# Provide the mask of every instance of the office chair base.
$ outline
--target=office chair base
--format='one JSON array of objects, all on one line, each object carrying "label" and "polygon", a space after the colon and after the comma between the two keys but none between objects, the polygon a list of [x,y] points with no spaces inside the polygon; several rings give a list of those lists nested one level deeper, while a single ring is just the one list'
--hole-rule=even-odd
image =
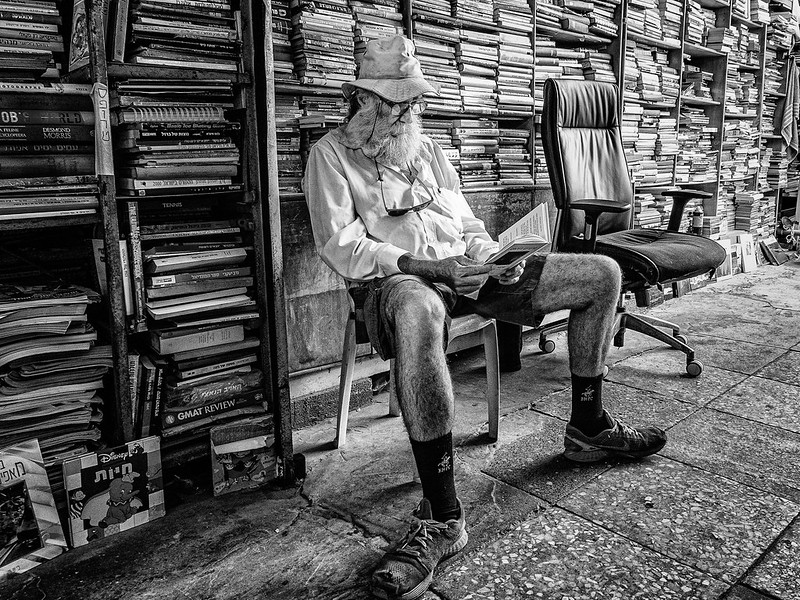
[{"label": "office chair base", "polygon": [[[701,362],[695,359],[694,349],[687,345],[687,338],[680,334],[680,327],[672,323],[647,315],[633,314],[620,310],[619,330],[614,337],[614,346],[623,347],[625,331],[629,329],[649,336],[685,353],[687,357],[686,374],[693,378],[699,376],[703,370],[703,366]],[[672,335],[664,331],[658,327],[672,329]]]}]

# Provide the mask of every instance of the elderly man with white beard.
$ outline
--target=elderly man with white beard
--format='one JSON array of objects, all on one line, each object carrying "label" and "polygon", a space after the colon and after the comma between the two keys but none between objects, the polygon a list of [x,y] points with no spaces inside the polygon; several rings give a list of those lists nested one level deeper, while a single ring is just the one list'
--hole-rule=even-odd
[{"label": "elderly man with white beard", "polygon": [[603,256],[564,254],[540,255],[495,277],[484,261],[499,249],[460,192],[458,175],[437,144],[422,133],[420,116],[426,107],[424,95],[438,92],[423,76],[412,42],[401,35],[368,42],[357,79],[341,88],[352,104],[348,122],[325,136],[311,149],[303,183],[318,252],[327,265],[353,285],[354,296],[364,297],[364,320],[371,343],[382,359],[394,358],[397,395],[424,493],[415,513],[416,522],[404,540],[382,558],[372,576],[372,590],[376,597],[409,600],[420,597],[429,587],[437,563],[462,551],[468,540],[464,511],[455,491],[452,432],[455,398],[445,356],[449,318],[470,312],[521,325],[538,326],[545,314],[569,308],[568,350],[572,384],[572,410],[564,438],[566,458],[583,464],[611,457],[639,458],[658,452],[666,442],[665,432],[655,427],[632,428],[604,411],[601,397],[604,362],[614,327],[621,276],[616,262]]}]

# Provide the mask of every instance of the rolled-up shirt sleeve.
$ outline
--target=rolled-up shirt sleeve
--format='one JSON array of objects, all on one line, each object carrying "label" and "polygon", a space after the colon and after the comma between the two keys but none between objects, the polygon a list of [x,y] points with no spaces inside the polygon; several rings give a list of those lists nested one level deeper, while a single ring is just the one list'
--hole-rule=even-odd
[{"label": "rolled-up shirt sleeve", "polygon": [[438,179],[442,182],[444,187],[457,195],[459,199],[460,214],[462,222],[462,229],[464,241],[466,245],[466,255],[479,262],[483,262],[500,248],[498,243],[493,240],[486,230],[484,223],[481,219],[477,218],[461,192],[459,179],[454,167],[444,155],[439,144],[433,143],[434,164],[438,165],[439,169]]},{"label": "rolled-up shirt sleeve", "polygon": [[377,241],[369,236],[365,224],[357,213],[349,181],[344,172],[341,160],[329,144],[322,141],[312,147],[306,167],[303,188],[308,205],[316,249],[325,263],[340,276],[352,281],[364,281],[400,273],[397,262],[407,251],[388,243]]}]

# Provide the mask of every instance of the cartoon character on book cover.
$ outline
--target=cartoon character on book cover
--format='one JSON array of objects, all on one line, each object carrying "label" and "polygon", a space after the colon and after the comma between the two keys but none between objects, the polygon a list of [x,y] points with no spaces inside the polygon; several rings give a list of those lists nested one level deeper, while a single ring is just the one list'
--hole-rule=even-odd
[{"label": "cartoon character on book cover", "polygon": [[33,439],[0,449],[0,581],[13,573],[21,573],[61,554],[67,546],[56,508],[38,441]]},{"label": "cartoon character on book cover", "polygon": [[72,544],[78,546],[137,526],[164,515],[163,490],[159,438],[154,436],[132,442],[116,448],[87,454],[64,462],[65,487],[68,495]]},{"label": "cartoon character on book cover", "polygon": [[218,495],[244,489],[257,487],[277,476],[276,465],[275,437],[263,422],[246,422],[221,425],[211,429],[212,465],[213,493]]}]

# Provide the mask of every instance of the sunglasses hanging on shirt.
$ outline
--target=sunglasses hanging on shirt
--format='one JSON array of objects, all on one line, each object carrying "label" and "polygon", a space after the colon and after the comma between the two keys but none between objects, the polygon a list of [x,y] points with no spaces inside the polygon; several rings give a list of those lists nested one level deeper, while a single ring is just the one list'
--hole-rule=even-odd
[{"label": "sunglasses hanging on shirt", "polygon": [[428,195],[429,199],[421,203],[405,208],[389,208],[385,200],[383,177],[376,160],[373,158],[373,163],[375,167],[378,181],[380,185],[381,195],[384,207],[388,215],[392,217],[402,216],[410,212],[418,212],[428,207],[435,199],[433,194],[427,185],[422,180],[417,179],[425,190]]}]

